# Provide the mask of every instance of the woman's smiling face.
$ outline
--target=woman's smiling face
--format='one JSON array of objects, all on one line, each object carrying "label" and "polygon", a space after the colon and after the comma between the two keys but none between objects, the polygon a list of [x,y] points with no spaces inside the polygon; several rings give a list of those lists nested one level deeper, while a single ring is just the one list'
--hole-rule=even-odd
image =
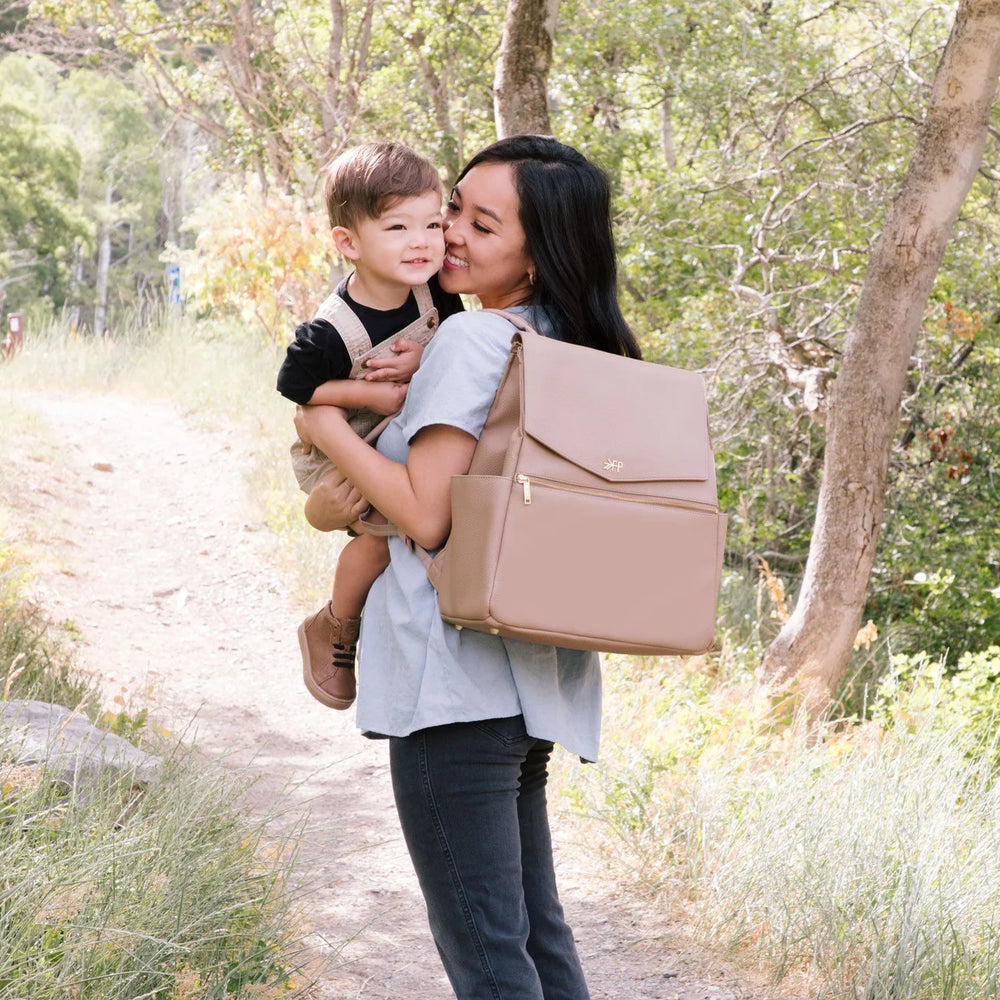
[{"label": "woman's smiling face", "polygon": [[505,308],[530,301],[531,285],[529,278],[531,262],[525,251],[525,235],[519,219],[519,200],[511,164],[485,162],[473,167],[452,190],[445,213],[445,256],[439,282],[446,292],[477,295],[484,308]]}]

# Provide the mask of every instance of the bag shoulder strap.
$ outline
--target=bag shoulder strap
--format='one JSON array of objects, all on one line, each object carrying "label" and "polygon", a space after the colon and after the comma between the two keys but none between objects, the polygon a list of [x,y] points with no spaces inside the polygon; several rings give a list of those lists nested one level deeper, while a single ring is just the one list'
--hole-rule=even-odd
[{"label": "bag shoulder strap", "polygon": [[[400,538],[421,563],[433,586],[437,589],[437,578],[440,567],[428,551],[413,541],[413,539],[399,531]],[[507,310],[495,309],[484,309],[483,312],[491,312],[497,314],[509,322],[521,333],[530,333],[542,336],[523,316]]]},{"label": "bag shoulder strap", "polygon": [[500,316],[513,325],[518,331],[532,333],[541,336],[537,330],[521,315],[508,310],[496,309],[485,309],[484,312],[490,312]]},{"label": "bag shoulder strap", "polygon": [[315,318],[325,320],[335,327],[350,355],[352,366],[362,356],[372,349],[371,340],[361,320],[340,295],[333,293],[320,305]]}]

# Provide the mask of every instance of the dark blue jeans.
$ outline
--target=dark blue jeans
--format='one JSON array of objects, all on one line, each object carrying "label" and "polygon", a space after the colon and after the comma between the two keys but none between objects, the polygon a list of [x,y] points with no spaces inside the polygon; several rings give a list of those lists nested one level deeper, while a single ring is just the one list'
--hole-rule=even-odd
[{"label": "dark blue jeans", "polygon": [[553,744],[526,736],[523,717],[516,717],[435,727],[390,740],[390,759],[394,792],[401,825],[427,907],[431,931],[458,1000],[587,1000],[589,995],[573,939],[557,896],[546,804],[547,765]]}]

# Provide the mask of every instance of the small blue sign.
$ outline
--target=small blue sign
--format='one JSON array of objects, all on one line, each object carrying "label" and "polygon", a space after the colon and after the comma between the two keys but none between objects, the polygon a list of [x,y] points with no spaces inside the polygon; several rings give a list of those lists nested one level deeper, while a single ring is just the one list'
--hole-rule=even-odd
[{"label": "small blue sign", "polygon": [[181,269],[179,264],[168,264],[166,269],[167,285],[167,300],[170,305],[181,305]]}]

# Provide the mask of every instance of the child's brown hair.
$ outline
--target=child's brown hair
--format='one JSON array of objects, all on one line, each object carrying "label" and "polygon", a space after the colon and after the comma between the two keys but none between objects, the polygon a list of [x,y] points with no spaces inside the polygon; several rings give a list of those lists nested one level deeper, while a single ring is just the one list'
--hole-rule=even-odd
[{"label": "child's brown hair", "polygon": [[441,190],[440,176],[430,161],[404,144],[396,141],[364,143],[342,153],[325,169],[324,194],[331,228],[342,227],[351,228],[364,218],[377,219],[394,201]]}]

